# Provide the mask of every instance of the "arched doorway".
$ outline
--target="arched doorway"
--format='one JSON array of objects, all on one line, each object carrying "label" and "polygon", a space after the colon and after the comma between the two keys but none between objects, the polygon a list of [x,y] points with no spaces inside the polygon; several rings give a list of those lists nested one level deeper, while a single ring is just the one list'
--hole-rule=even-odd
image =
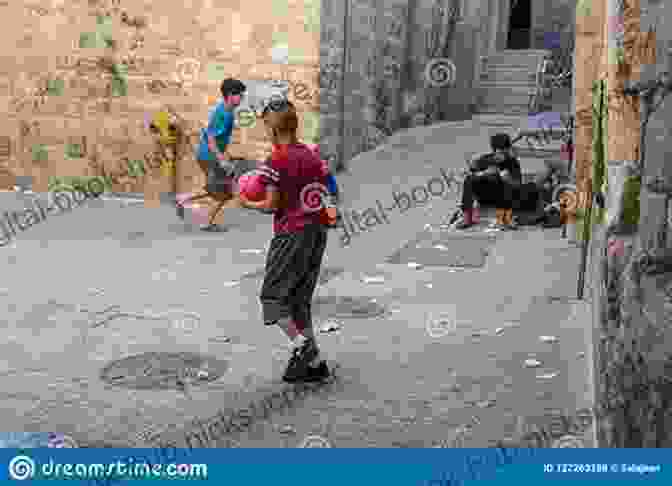
[{"label": "arched doorway", "polygon": [[509,29],[507,41],[507,49],[529,49],[531,46],[531,22],[532,24],[531,0],[512,0],[511,5],[509,23]]}]

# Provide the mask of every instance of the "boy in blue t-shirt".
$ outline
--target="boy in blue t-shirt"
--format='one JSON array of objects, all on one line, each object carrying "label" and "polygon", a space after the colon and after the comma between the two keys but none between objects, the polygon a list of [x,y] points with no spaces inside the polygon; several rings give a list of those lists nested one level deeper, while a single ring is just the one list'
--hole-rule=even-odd
[{"label": "boy in blue t-shirt", "polygon": [[215,231],[220,228],[213,222],[217,215],[224,206],[236,202],[234,190],[234,170],[235,166],[232,162],[232,158],[228,151],[234,126],[234,109],[239,106],[246,91],[246,86],[237,79],[227,78],[222,82],[220,90],[223,97],[211,111],[207,128],[202,131],[196,154],[197,161],[202,170],[207,174],[207,182],[203,193],[177,203],[179,217],[184,218],[184,204],[208,197],[214,197],[219,203],[210,213],[208,225],[201,229],[208,231]]}]

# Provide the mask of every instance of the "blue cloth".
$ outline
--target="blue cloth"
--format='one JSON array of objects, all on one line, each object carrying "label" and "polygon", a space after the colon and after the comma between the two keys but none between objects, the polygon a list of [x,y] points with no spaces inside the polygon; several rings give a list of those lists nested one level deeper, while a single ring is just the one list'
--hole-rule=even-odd
[{"label": "blue cloth", "polygon": [[219,150],[223,152],[230,141],[234,125],[234,115],[232,111],[228,111],[221,100],[213,109],[210,114],[207,128],[202,131],[200,140],[196,155],[197,160],[206,161],[216,161],[216,155],[209,150],[208,143],[208,136],[214,136]]},{"label": "blue cloth", "polygon": [[546,32],[544,36],[544,48],[549,50],[558,49],[562,47],[562,36],[560,32]]},{"label": "blue cloth", "polygon": [[329,173],[327,176],[327,188],[330,194],[333,195],[337,195],[338,193],[338,187],[335,176],[333,174]]}]

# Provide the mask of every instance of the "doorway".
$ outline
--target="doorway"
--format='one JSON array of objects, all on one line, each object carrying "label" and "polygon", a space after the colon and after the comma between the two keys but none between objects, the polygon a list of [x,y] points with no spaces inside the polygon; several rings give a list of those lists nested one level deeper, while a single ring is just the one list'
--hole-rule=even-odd
[{"label": "doorway", "polygon": [[531,46],[531,20],[532,15],[531,8],[531,0],[512,0],[509,22],[509,29],[507,41],[507,49],[529,49]]}]

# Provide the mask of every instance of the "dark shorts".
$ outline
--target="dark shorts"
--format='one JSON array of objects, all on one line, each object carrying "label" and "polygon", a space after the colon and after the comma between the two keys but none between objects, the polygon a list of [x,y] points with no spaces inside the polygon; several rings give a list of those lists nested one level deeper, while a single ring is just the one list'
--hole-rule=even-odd
[{"label": "dark shorts", "polygon": [[207,179],[205,188],[208,193],[231,193],[234,188],[234,179],[231,171],[222,168],[214,161],[209,161],[207,164]]},{"label": "dark shorts", "polygon": [[236,189],[236,182],[238,178],[245,173],[255,169],[259,162],[255,160],[234,160],[234,167],[233,171],[227,170],[222,168],[215,162],[209,161],[207,162],[203,161],[198,163],[202,168],[206,167],[207,173],[207,182],[205,188],[206,191],[212,193],[233,193]]},{"label": "dark shorts", "polygon": [[265,276],[260,295],[264,323],[268,325],[290,316],[300,328],[312,326],[311,304],[320,273],[321,265],[327,241],[327,230],[322,224],[316,224],[305,227],[302,232],[275,235],[271,242],[266,261]]}]

